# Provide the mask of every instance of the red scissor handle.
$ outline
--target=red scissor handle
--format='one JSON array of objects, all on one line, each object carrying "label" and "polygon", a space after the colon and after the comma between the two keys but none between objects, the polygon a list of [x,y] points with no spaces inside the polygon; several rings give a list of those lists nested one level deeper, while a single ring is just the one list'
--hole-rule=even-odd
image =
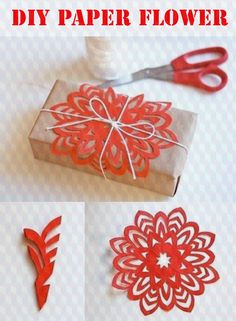
[{"label": "red scissor handle", "polygon": [[[226,83],[227,85],[228,78],[227,74],[221,69],[214,65],[211,65],[198,71],[192,72],[185,72],[177,71],[173,73],[173,82],[183,84],[195,87],[205,90],[209,92],[215,92],[220,90],[225,87]],[[214,86],[207,85],[204,81],[204,77],[207,75],[214,75],[218,77],[220,79],[220,83],[218,85]]]},{"label": "red scissor handle", "polygon": [[[184,54],[177,58],[171,61],[171,64],[174,70],[195,69],[199,68],[206,67],[212,64],[217,65],[219,65],[225,62],[228,58],[228,53],[226,49],[222,47],[208,47],[210,48],[205,48],[197,50],[192,51]],[[216,58],[210,59],[203,61],[195,63],[190,63],[186,60],[191,57],[204,55],[205,54],[216,54],[217,56]]]}]

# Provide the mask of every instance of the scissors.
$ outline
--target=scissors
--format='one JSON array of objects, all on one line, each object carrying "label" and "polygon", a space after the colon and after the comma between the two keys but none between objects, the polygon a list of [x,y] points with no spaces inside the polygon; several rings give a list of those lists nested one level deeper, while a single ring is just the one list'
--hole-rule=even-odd
[{"label": "scissors", "polygon": [[[224,88],[228,80],[227,74],[217,66],[223,63],[228,59],[228,53],[226,49],[222,47],[208,47],[210,48],[205,48],[188,52],[171,61],[170,64],[153,68],[146,68],[133,73],[124,77],[106,82],[100,85],[101,88],[113,87],[134,82],[140,80],[149,78],[159,80],[166,81],[192,86],[210,92],[216,92]],[[194,63],[187,62],[189,59],[200,55],[211,54],[215,56],[214,58]],[[218,79],[218,83],[211,86],[204,82],[204,76],[213,76]]]}]

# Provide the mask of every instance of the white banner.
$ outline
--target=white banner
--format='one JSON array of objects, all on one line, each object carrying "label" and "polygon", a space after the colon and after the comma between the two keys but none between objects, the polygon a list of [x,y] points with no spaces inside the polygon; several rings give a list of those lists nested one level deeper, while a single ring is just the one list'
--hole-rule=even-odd
[{"label": "white banner", "polygon": [[68,1],[66,5],[64,1],[60,0],[53,3],[46,1],[34,1],[13,1],[2,3],[0,7],[0,35],[29,36],[41,35],[54,36],[65,36],[72,35],[76,36],[121,35],[175,36],[186,35],[218,36],[227,35],[233,35],[233,30],[235,30],[236,23],[233,19],[236,8],[231,0],[204,0],[187,2],[182,0],[177,2],[172,0],[166,1],[148,1],[142,0],[125,2],[114,0],[110,1],[106,0],[100,1],[95,0],[83,1]]}]

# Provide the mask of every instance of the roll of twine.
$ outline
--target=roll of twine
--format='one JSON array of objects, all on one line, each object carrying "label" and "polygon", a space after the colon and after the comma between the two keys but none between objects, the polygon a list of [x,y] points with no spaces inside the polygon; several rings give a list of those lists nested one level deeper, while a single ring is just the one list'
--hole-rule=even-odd
[{"label": "roll of twine", "polygon": [[99,79],[110,80],[120,77],[122,73],[122,69],[120,63],[117,61],[119,54],[118,38],[106,37],[86,37],[86,58],[89,69],[93,76]]}]

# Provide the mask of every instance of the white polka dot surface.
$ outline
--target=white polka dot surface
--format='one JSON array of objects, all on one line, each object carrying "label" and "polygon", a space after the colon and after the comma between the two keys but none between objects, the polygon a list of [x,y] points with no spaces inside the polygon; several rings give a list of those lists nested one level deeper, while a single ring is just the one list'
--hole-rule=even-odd
[{"label": "white polka dot surface", "polygon": [[[0,215],[1,219],[0,230],[0,235],[1,239],[0,246],[1,259],[0,270],[0,320],[5,321],[31,321],[35,320],[42,321],[57,321],[72,320],[70,321],[84,320],[84,205],[80,203],[8,203],[0,205]],[[36,274],[33,264],[27,253],[27,243],[23,236],[23,229],[28,228],[32,229],[40,233],[49,222],[58,216],[62,216],[62,221],[57,230],[60,234],[60,238],[57,244],[57,253],[55,259],[55,265],[53,274],[47,282],[50,286],[47,302],[40,312],[38,309],[34,285]]]},{"label": "white polka dot surface", "polygon": [[[0,45],[1,59],[0,63],[1,73],[0,77],[1,113],[0,133],[1,137],[0,152],[1,157],[0,168],[0,201],[7,201],[123,201],[139,201],[160,200],[167,199],[162,196],[152,192],[109,181],[77,171],[40,161],[34,159],[27,137],[40,110],[55,80],[59,78],[78,83],[86,82],[99,83],[88,73],[85,57],[85,43],[83,38],[68,38],[52,37],[50,38],[1,38]],[[234,141],[236,117],[234,98],[236,87],[236,65],[234,59],[236,48],[235,37],[216,38],[212,37],[173,37],[169,38],[147,37],[120,38],[120,50],[117,54],[117,62],[123,65],[128,73],[149,66],[156,66],[169,63],[171,59],[190,50],[212,46],[223,46],[229,51],[229,60],[221,66],[227,73],[229,77],[229,82],[223,90],[213,94],[209,94],[190,87],[152,80],[146,80],[119,87],[117,91],[126,93],[131,96],[140,93],[144,93],[147,99],[172,101],[174,107],[185,109],[198,113],[198,124],[194,139],[175,199],[179,201],[213,201],[217,199],[223,201],[232,201],[236,195],[235,174],[235,164],[236,150]]]}]

